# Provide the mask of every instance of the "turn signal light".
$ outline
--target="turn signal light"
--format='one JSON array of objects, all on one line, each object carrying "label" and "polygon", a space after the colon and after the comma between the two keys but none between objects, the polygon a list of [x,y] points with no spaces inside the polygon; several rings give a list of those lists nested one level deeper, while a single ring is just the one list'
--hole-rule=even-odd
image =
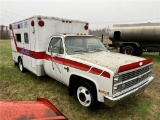
[{"label": "turn signal light", "polygon": [[109,92],[102,90],[99,89],[99,92],[103,93],[108,95],[109,93]]}]

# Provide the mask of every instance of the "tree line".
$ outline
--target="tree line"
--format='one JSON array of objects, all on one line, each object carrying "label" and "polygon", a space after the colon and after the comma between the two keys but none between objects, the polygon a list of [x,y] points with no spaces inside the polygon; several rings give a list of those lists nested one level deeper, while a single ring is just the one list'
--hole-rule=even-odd
[{"label": "tree line", "polygon": [[105,37],[109,35],[109,29],[107,28],[102,28],[104,29],[100,29],[92,30],[90,28],[89,33],[89,34],[99,36],[97,37],[101,37],[103,33],[103,37],[104,35]]}]

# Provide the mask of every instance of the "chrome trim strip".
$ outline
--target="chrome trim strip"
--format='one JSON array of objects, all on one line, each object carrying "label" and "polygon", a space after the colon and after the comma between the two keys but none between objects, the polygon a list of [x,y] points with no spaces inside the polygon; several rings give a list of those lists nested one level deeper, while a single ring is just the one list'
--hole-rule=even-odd
[{"label": "chrome trim strip", "polygon": [[115,97],[111,96],[104,96],[105,98],[110,100],[115,101],[119,100],[129,95],[130,94],[131,94],[144,87],[153,81],[154,77],[152,75],[149,79],[148,77],[145,81],[143,81],[137,85],[133,86],[130,88],[124,91],[125,92],[118,95],[116,96],[118,97],[114,96]]}]

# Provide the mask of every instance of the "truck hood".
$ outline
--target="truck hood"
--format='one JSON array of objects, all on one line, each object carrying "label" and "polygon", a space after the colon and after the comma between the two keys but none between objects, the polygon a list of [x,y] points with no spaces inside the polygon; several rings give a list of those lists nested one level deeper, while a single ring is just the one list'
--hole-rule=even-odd
[{"label": "truck hood", "polygon": [[95,52],[91,53],[77,54],[72,55],[69,57],[72,57],[76,59],[80,59],[80,60],[88,62],[104,67],[109,69],[115,73],[117,73],[117,71],[119,67],[124,65],[129,64],[140,61],[144,60],[146,59],[134,56],[117,53],[109,52],[101,51],[103,52]]}]

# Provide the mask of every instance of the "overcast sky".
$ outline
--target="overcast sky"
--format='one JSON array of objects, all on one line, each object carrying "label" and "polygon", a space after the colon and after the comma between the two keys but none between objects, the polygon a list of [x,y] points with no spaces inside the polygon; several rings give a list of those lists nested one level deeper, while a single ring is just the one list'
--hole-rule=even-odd
[{"label": "overcast sky", "polygon": [[160,0],[0,0],[0,24],[7,25],[14,22],[36,15],[52,16],[56,17],[72,19],[86,21],[90,23],[90,29],[94,29],[107,28],[108,26],[112,26],[113,24],[126,23],[132,23],[153,22],[160,22]]}]

